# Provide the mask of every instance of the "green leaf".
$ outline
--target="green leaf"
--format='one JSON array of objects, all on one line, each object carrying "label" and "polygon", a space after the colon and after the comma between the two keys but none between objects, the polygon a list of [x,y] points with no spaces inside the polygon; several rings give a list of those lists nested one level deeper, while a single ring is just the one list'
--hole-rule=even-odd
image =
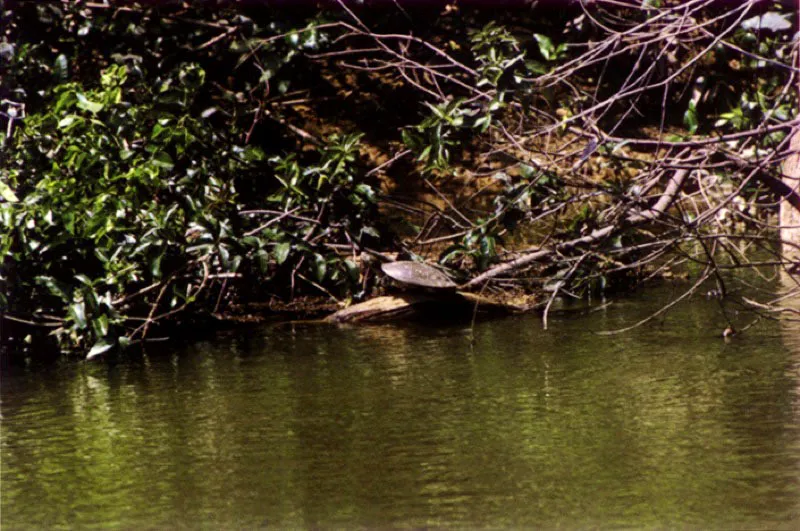
[{"label": "green leaf", "polygon": [[404,128],[401,132],[402,141],[409,149],[415,150],[419,147],[420,139],[414,133]]},{"label": "green leaf", "polygon": [[426,159],[430,156],[430,151],[431,153],[432,146],[428,145],[430,146],[426,146],[418,157],[417,159],[418,161],[422,161]]},{"label": "green leaf", "polygon": [[545,65],[538,61],[533,60],[525,61],[525,65],[528,71],[534,74],[542,75],[547,73],[548,69]]},{"label": "green leaf", "polygon": [[155,154],[152,160],[153,164],[158,167],[163,168],[167,170],[171,170],[174,166],[173,160],[169,154],[162,151]]},{"label": "green leaf", "polygon": [[690,102],[687,109],[684,114],[683,121],[687,128],[689,133],[693,135],[696,131],[698,126],[698,118],[694,102]]},{"label": "green leaf", "polygon": [[65,301],[69,299],[66,291],[64,287],[52,277],[46,276],[39,276],[35,278],[37,284],[45,286],[51,294]]},{"label": "green leaf", "polygon": [[550,38],[544,35],[540,34],[534,34],[534,38],[535,38],[538,44],[539,50],[542,56],[548,61],[552,60],[556,58],[556,53],[555,48]]},{"label": "green leaf", "polygon": [[276,245],[273,250],[273,255],[276,261],[279,265],[284,263],[287,259],[291,250],[291,244],[288,242],[281,242]]},{"label": "green leaf", "polygon": [[246,236],[239,241],[243,246],[255,248],[259,248],[261,246],[261,242],[259,238],[255,236]]},{"label": "green leaf", "polygon": [[535,174],[536,170],[532,166],[522,163],[524,164],[520,164],[520,176],[526,179],[531,179]]},{"label": "green leaf", "polygon": [[85,306],[83,302],[79,302],[73,304],[69,306],[68,312],[73,321],[75,322],[79,329],[85,329],[87,326],[85,311]]},{"label": "green leaf", "polygon": [[327,266],[325,258],[321,255],[315,252],[314,257],[314,272],[316,279],[320,283],[324,281],[326,274],[327,270]]},{"label": "green leaf", "polygon": [[90,350],[86,357],[86,360],[90,360],[95,358],[105,353],[113,348],[113,344],[109,343],[104,339],[99,339],[93,346]]},{"label": "green leaf", "polygon": [[88,99],[85,95],[81,93],[77,93],[76,96],[77,98],[77,102],[76,106],[81,109],[91,112],[93,114],[95,114],[103,109],[104,105],[102,103],[94,102]]},{"label": "green leaf", "polygon": [[446,249],[443,254],[439,261],[444,264],[445,264],[456,258],[465,254],[465,250],[463,245],[459,244],[455,244]]},{"label": "green leaf", "polygon": [[263,274],[267,274],[269,267],[269,255],[265,249],[261,249],[256,252],[256,261],[258,265],[259,271]]},{"label": "green leaf", "polygon": [[365,197],[369,201],[373,203],[377,202],[377,198],[375,194],[374,190],[371,186],[364,184],[358,184],[355,188],[356,192]]},{"label": "green leaf", "polygon": [[229,272],[236,272],[239,268],[243,259],[241,255],[235,255],[230,259],[230,263],[228,268],[227,268]]},{"label": "green leaf", "polygon": [[79,117],[75,115],[68,115],[60,120],[56,126],[60,129],[65,129],[70,127],[75,121],[79,119]]},{"label": "green leaf", "polygon": [[356,263],[349,259],[345,259],[344,262],[345,267],[350,278],[354,282],[358,282],[360,279],[360,271]]},{"label": "green leaf", "polygon": [[160,254],[151,261],[150,266],[150,271],[154,279],[160,279],[162,275],[161,266],[162,261],[165,254]]},{"label": "green leaf", "polygon": [[109,327],[108,319],[107,315],[101,315],[92,321],[92,326],[96,334],[100,337],[104,337],[107,335]]},{"label": "green leaf", "polygon": [[226,245],[220,244],[218,247],[219,256],[223,266],[227,271],[229,269],[230,253]]},{"label": "green leaf", "polygon": [[480,240],[480,249],[482,255],[488,258],[494,257],[496,254],[495,243],[495,239],[490,236],[486,236]]},{"label": "green leaf", "polygon": [[491,115],[487,114],[477,119],[474,124],[474,127],[478,128],[481,132],[485,132],[488,128],[491,123]]},{"label": "green leaf", "polygon": [[69,76],[68,62],[66,57],[64,54],[60,54],[60,55],[56,57],[53,67],[53,71],[56,77],[62,82],[67,80]]},{"label": "green leaf", "polygon": [[243,157],[246,161],[251,163],[264,161],[266,159],[266,155],[263,150],[259,147],[255,146],[248,146],[244,151],[244,155]]},{"label": "green leaf", "polygon": [[0,196],[6,201],[10,203],[14,203],[20,201],[17,197],[11,187],[2,181],[0,181]]},{"label": "green leaf", "polygon": [[90,278],[84,274],[79,274],[75,275],[75,277],[78,281],[86,286],[90,287],[92,286],[92,282]]}]

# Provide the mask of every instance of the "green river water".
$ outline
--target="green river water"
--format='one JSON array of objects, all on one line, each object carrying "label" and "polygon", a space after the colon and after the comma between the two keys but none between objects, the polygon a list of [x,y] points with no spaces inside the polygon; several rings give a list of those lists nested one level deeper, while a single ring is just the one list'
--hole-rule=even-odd
[{"label": "green river water", "polygon": [[409,527],[470,528],[599,528],[800,529],[800,328],[767,321],[726,342],[718,335],[725,326],[717,302],[696,298],[657,321],[625,334],[607,337],[594,332],[631,324],[661,304],[669,289],[648,290],[593,313],[575,311],[553,314],[547,332],[533,314],[478,323],[471,335],[469,325],[419,323],[341,327],[312,324],[272,324],[216,334],[211,340],[132,355],[112,363],[63,362],[44,366],[5,363],[2,376],[2,473],[0,518],[3,530],[54,528],[366,528]]}]

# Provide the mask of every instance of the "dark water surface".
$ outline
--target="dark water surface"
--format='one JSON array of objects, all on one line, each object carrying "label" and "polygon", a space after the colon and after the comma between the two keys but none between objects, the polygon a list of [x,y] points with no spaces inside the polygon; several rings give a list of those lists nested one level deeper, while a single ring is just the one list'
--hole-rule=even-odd
[{"label": "dark water surface", "polygon": [[800,331],[768,321],[727,343],[717,335],[725,326],[716,303],[697,299],[662,320],[621,336],[603,337],[592,332],[631,324],[657,306],[663,293],[650,291],[591,314],[563,313],[551,317],[551,329],[543,332],[540,319],[530,315],[477,324],[471,347],[469,326],[416,324],[342,328],[324,325],[273,325],[220,334],[210,341],[106,364],[63,363],[43,368],[5,367],[2,382],[2,529],[73,527],[173,528],[332,527],[585,527],[800,528]]}]

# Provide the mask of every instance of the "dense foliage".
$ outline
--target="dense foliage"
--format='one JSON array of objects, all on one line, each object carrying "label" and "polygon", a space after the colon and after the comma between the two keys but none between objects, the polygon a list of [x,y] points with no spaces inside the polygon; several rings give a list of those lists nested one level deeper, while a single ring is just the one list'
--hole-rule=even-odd
[{"label": "dense foliage", "polygon": [[[453,5],[437,13],[409,13],[401,9],[353,12],[343,3],[335,11],[278,11],[254,5],[239,8],[177,3],[111,5],[79,2],[5,2],[0,58],[3,62],[0,203],[1,300],[6,336],[25,336],[37,329],[53,332],[61,348],[96,355],[152,336],[158,327],[220,316],[235,305],[311,293],[341,301],[368,296],[374,284],[370,260],[387,252],[433,257],[478,284],[521,287],[554,296],[608,288],[620,278],[645,276],[677,259],[702,263],[709,278],[733,226],[761,230],[777,204],[775,182],[794,112],[791,26],[779,5],[752,4],[724,11],[698,0],[681,5],[631,4],[630,9],[507,14],[461,13]],[[686,253],[689,240],[704,243],[699,254]]]},{"label": "dense foliage", "polygon": [[[241,101],[243,92],[212,93],[209,86],[218,82],[205,70],[226,59],[189,53],[174,56],[192,33],[192,21],[183,25],[184,35],[157,15],[132,12],[129,17],[104,17],[75,5],[38,4],[18,6],[16,31],[22,33],[23,21],[33,20],[57,35],[55,51],[45,48],[54,42],[26,43],[21,33],[6,58],[20,101],[34,100],[4,139],[2,234],[0,240],[5,272],[2,302],[14,314],[52,327],[63,349],[82,348],[95,355],[146,336],[151,325],[187,310],[216,312],[229,294],[226,279],[263,283],[275,292],[284,292],[285,280],[294,276],[341,296],[358,287],[358,273],[353,261],[328,248],[328,244],[377,240],[375,190],[356,173],[358,135],[331,136],[302,164],[275,138],[265,135],[260,141],[242,142],[241,120],[252,120],[253,109]],[[229,52],[236,58],[287,66],[298,48],[308,45],[312,30],[302,43],[288,37],[261,55],[254,45]],[[89,42],[130,35],[139,45],[123,42],[102,57],[85,57]],[[270,74],[266,67],[260,77],[246,83],[242,90],[262,90]],[[275,36],[277,27],[264,31]]]}]

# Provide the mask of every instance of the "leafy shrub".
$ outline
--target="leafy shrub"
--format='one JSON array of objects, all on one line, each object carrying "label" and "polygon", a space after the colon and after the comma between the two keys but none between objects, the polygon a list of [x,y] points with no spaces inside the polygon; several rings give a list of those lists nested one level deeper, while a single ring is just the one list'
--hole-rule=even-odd
[{"label": "leafy shrub", "polygon": [[[296,274],[323,291],[345,293],[358,284],[359,272],[353,261],[341,258],[327,243],[342,241],[358,245],[362,239],[379,237],[374,225],[375,193],[369,185],[357,181],[354,166],[358,152],[358,136],[333,137],[318,153],[318,163],[302,166],[294,154],[268,160],[261,147],[240,146],[208,122],[209,110],[198,112],[196,101],[203,98],[206,74],[198,64],[181,64],[153,86],[141,70],[116,63],[103,70],[98,83],[87,87],[75,81],[54,86],[50,103],[40,112],[28,115],[10,139],[0,180],[4,185],[4,201],[0,203],[0,252],[4,257],[4,269],[13,275],[3,302],[15,313],[51,325],[63,350],[83,349],[93,356],[148,336],[152,324],[193,311],[213,311],[222,295],[209,289],[219,279],[242,277],[249,283],[266,284]],[[268,196],[242,199],[236,187],[255,174],[267,179]]]}]

